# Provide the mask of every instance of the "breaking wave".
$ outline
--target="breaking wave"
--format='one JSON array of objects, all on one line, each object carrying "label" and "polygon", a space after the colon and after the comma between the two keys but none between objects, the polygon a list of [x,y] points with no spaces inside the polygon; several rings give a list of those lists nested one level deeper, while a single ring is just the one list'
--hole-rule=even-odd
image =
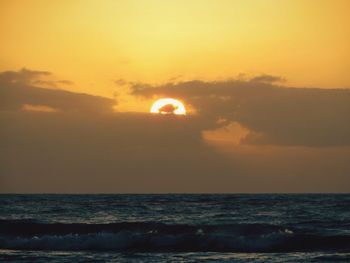
[{"label": "breaking wave", "polygon": [[127,251],[166,252],[273,252],[316,251],[350,251],[350,235],[326,235],[306,233],[296,229],[291,229],[280,226],[264,224],[187,225],[183,224],[171,225],[159,223],[147,222],[100,224],[65,224],[61,223],[45,224],[28,220],[0,220],[0,249],[56,250],[102,250]]}]

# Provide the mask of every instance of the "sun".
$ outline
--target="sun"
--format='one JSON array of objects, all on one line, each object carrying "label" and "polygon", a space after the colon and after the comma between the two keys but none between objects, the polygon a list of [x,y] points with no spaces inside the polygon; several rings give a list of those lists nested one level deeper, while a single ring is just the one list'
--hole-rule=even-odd
[{"label": "sun", "polygon": [[185,115],[186,115],[186,111],[185,107],[182,102],[181,102],[178,100],[170,98],[161,98],[154,102],[150,110],[151,113],[166,114]]}]

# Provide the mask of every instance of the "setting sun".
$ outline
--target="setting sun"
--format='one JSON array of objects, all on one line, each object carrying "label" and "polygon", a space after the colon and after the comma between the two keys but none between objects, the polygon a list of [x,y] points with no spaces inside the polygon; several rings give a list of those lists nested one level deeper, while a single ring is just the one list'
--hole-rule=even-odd
[{"label": "setting sun", "polygon": [[218,261],[287,262],[350,261],[350,120],[350,0],[102,0],[0,0],[0,263],[19,258],[38,261],[49,258],[58,263],[69,261],[92,261],[121,262],[141,259],[146,262],[191,261]]},{"label": "setting sun", "polygon": [[168,114],[182,115],[186,115],[186,110],[183,104],[179,101],[175,99],[169,98],[161,98],[163,99],[158,99],[158,100],[154,102],[150,110],[151,113]]}]

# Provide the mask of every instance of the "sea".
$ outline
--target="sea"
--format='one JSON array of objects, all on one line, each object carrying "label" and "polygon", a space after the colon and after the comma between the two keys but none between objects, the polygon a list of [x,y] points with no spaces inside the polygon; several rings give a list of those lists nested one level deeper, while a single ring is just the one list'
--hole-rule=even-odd
[{"label": "sea", "polygon": [[0,262],[350,262],[350,194],[105,194],[86,195],[46,194],[1,194],[0,199]]}]

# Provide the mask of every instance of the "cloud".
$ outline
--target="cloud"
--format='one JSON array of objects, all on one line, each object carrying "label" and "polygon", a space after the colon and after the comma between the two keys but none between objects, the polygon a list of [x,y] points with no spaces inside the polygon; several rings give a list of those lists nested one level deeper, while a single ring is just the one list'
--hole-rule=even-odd
[{"label": "cloud", "polygon": [[63,85],[73,85],[74,83],[74,82],[67,80],[40,80],[40,79],[32,82],[33,85],[46,88],[54,88],[56,89]]},{"label": "cloud", "polygon": [[[318,90],[279,89],[270,84],[247,81],[207,82],[196,81],[152,87],[141,83],[134,87],[134,95],[154,97],[163,94],[181,98],[199,110],[196,114],[184,116],[113,112],[112,107],[115,101],[105,98],[59,90],[37,88],[27,82],[17,83],[1,80],[0,87],[0,192],[101,193],[210,192],[294,192],[349,191],[349,180],[348,176],[350,147],[322,147],[286,146],[287,142],[301,142],[302,135],[286,132],[283,117],[289,115],[293,125],[304,128],[307,124],[312,130],[314,123],[304,123],[308,110],[313,109],[314,118],[329,121],[333,116],[332,110],[336,111],[340,122],[348,106],[347,90],[341,97],[337,91],[326,90],[327,96]],[[219,147],[217,142],[213,143],[213,138],[223,138],[224,147]],[[343,122],[342,129],[347,129],[347,123]],[[268,141],[279,145],[267,146]],[[317,146],[322,139],[316,136]],[[328,138],[328,143],[338,142]],[[321,110],[320,101],[326,109]],[[335,103],[334,108],[328,108]]]},{"label": "cloud", "polygon": [[[0,143],[0,192],[22,191],[30,192],[162,192],[210,191],[213,181],[211,176],[218,172],[223,176],[228,176],[231,172],[225,159],[213,151],[201,139],[201,129],[211,128],[206,126],[203,121],[197,118],[183,118],[176,116],[162,116],[138,113],[119,113],[98,115],[94,114],[75,114],[65,113],[39,114],[35,112],[23,111],[14,111],[10,112],[0,112],[0,123],[4,128],[0,130],[0,137],[4,139]],[[212,183],[205,183],[208,179]]]},{"label": "cloud", "polygon": [[261,75],[254,77],[249,80],[252,82],[261,82],[272,83],[281,82],[285,82],[285,79],[279,76],[276,76],[264,74],[262,75]]},{"label": "cloud", "polygon": [[1,131],[0,152],[0,192],[34,192],[107,193],[204,192],[292,192],[349,191],[348,173],[350,166],[348,159],[350,147],[338,148],[248,146],[242,147],[225,143],[226,151],[222,152],[201,139],[201,130],[212,129],[204,124],[204,120],[199,117],[181,118],[138,113],[92,114],[51,113],[47,114],[20,111],[0,112]]},{"label": "cloud", "polygon": [[[64,90],[39,88],[41,87],[34,86],[39,83],[43,83],[39,78],[43,76],[51,75],[51,73],[44,71],[35,71],[33,70],[23,69],[19,71],[8,71],[0,73],[0,110],[19,110],[23,108],[23,105],[44,106],[64,112],[101,112],[105,113],[113,111],[113,106],[116,104],[115,100],[102,97],[85,94],[75,93]],[[54,82],[48,82],[55,85],[58,83],[62,83],[62,81],[58,81]],[[66,84],[71,82],[63,81]]]},{"label": "cloud", "polygon": [[18,71],[8,71],[0,72],[0,83],[10,85],[25,85],[29,86],[29,85],[42,87],[57,88],[61,85],[70,85],[75,84],[71,81],[67,80],[60,80],[44,79],[42,78],[52,77],[53,74],[51,72],[47,71],[30,70],[30,69],[23,68]]},{"label": "cloud", "polygon": [[22,70],[16,71],[8,71],[0,72],[0,83],[3,84],[12,84],[29,85],[38,80],[38,78],[45,76],[49,76],[53,74],[47,71],[42,71],[32,70],[24,68],[20,69]]},{"label": "cloud", "polygon": [[294,88],[277,86],[264,80],[274,81],[281,78],[264,75],[250,80],[236,80],[205,82],[198,80],[176,83],[169,83],[157,86],[153,86],[142,84],[135,84],[132,88],[132,95],[144,97],[154,97],[167,96],[179,98],[196,108],[201,115],[213,121],[224,118],[230,122],[236,122],[251,131],[241,142],[247,144],[297,145],[312,146],[316,147],[323,146],[335,146],[350,145],[350,122],[348,121],[350,112],[350,90],[341,89]]},{"label": "cloud", "polygon": [[[0,123],[2,128],[0,132],[0,166],[0,192],[102,192],[187,191],[205,189],[196,185],[196,181],[226,167],[225,160],[210,149],[202,140],[201,131],[216,127],[213,123],[200,116],[187,117],[170,115],[165,117],[146,113],[124,113],[111,111],[115,100],[100,97],[59,90],[37,88],[23,83],[3,81],[0,85]],[[228,174],[228,169],[221,174]],[[209,164],[203,166],[203,162]]]}]

